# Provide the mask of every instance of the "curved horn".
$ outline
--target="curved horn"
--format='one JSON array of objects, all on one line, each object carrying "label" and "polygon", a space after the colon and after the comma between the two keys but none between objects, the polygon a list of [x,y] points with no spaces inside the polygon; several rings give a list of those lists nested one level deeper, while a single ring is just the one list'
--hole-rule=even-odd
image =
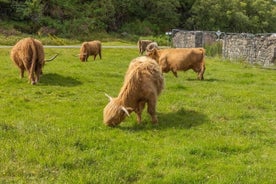
[{"label": "curved horn", "polygon": [[112,98],[112,97],[105,93],[105,96],[107,96],[111,102]]},{"label": "curved horn", "polygon": [[55,59],[58,55],[57,53],[56,55],[55,55],[51,58],[50,59],[46,59],[45,62],[49,62]]},{"label": "curved horn", "polygon": [[130,115],[126,108],[122,106],[121,105],[121,109],[128,115],[126,116],[130,116]]}]

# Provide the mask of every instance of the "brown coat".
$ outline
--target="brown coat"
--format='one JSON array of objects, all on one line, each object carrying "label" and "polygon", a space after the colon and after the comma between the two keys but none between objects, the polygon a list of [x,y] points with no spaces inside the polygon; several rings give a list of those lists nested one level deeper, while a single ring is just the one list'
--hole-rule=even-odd
[{"label": "brown coat", "polygon": [[23,78],[25,69],[28,72],[29,76],[29,80],[31,84],[35,84],[39,81],[40,75],[41,73],[42,75],[42,67],[44,66],[45,62],[44,55],[44,51],[42,43],[38,40],[31,38],[24,38],[16,43],[16,45],[11,49],[11,53],[10,56],[13,62],[17,65],[20,70],[20,74],[21,78]]},{"label": "brown coat", "polygon": [[89,56],[92,55],[94,56],[94,60],[95,60],[97,55],[99,55],[100,59],[102,58],[101,51],[102,49],[101,42],[97,40],[93,41],[87,42],[83,42],[81,48],[80,47],[80,52],[79,56],[81,61],[87,61]]},{"label": "brown coat", "polygon": [[140,40],[137,42],[138,50],[139,48],[139,53],[141,56],[144,52],[145,51],[146,51],[147,44],[148,45],[153,42],[150,40]]},{"label": "brown coat", "polygon": [[202,48],[172,48],[170,49],[162,49],[160,50],[154,49],[150,52],[147,53],[148,56],[156,60],[159,64],[163,72],[168,73],[166,72],[172,71],[175,76],[176,78],[177,76],[177,71],[180,70],[185,71],[191,69],[198,73],[198,79],[203,80],[204,78],[203,73],[204,75],[205,67],[205,60],[204,62],[205,50]]},{"label": "brown coat", "polygon": [[157,49],[158,50],[159,49],[158,46],[157,42],[153,42],[149,44],[148,44],[146,48],[146,54],[147,56],[149,51],[150,53],[153,49]]},{"label": "brown coat", "polygon": [[103,115],[104,123],[109,126],[115,126],[121,123],[124,119],[130,113],[134,111],[137,115],[137,120],[139,124],[141,121],[141,117],[142,111],[147,103],[148,109],[148,113],[151,115],[153,124],[157,122],[156,111],[157,96],[160,94],[164,86],[164,82],[161,70],[157,63],[152,59],[146,56],[142,56],[132,60],[129,66],[125,76],[124,83],[119,93],[118,97],[114,98],[109,97],[110,101],[104,109]]}]

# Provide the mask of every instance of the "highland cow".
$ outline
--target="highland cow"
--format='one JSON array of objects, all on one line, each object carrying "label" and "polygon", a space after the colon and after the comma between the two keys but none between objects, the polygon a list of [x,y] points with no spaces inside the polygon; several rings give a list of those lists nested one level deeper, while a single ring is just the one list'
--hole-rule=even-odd
[{"label": "highland cow", "polygon": [[82,62],[86,62],[87,61],[89,56],[92,55],[94,56],[94,60],[95,60],[97,55],[99,55],[100,59],[102,58],[101,52],[102,50],[101,42],[97,40],[93,41],[87,42],[83,42],[81,48],[80,47],[80,52],[79,57]]},{"label": "highland cow", "polygon": [[147,110],[151,117],[152,123],[157,123],[156,109],[157,97],[161,92],[164,86],[164,80],[160,68],[156,62],[152,59],[146,56],[142,56],[136,58],[132,60],[129,66],[125,76],[124,83],[119,93],[118,97],[114,98],[108,96],[110,101],[104,109],[103,114],[104,125],[105,124],[109,126],[115,126],[121,123],[130,113],[134,111],[137,115],[137,122],[141,124],[141,119],[142,111],[147,103]]},{"label": "highland cow", "polygon": [[145,51],[146,51],[147,44],[148,45],[153,42],[150,40],[140,40],[137,42],[138,50],[139,48],[139,53],[141,56],[144,52]]},{"label": "highland cow", "polygon": [[157,49],[158,51],[159,48],[157,42],[153,42],[149,44],[148,44],[146,48],[146,54],[147,56],[149,52],[153,51],[153,49]]},{"label": "highland cow", "polygon": [[160,50],[154,49],[150,52],[147,53],[148,56],[152,58],[158,62],[162,70],[162,72],[166,73],[170,71],[172,71],[175,77],[177,77],[177,71],[181,70],[184,71],[191,69],[198,73],[198,79],[202,80],[204,79],[205,65],[204,56],[205,58],[205,49],[203,48],[172,48],[170,49],[162,49]]},{"label": "highland cow", "polygon": [[56,58],[57,54],[53,57],[51,59],[45,60],[44,55],[44,49],[42,44],[40,41],[33,38],[24,38],[17,42],[13,48],[11,50],[10,56],[12,60],[17,66],[20,70],[20,77],[22,78],[24,77],[24,73],[25,69],[28,73],[29,77],[29,82],[32,84],[36,84],[39,80],[42,73],[42,69],[45,63],[45,62],[50,61]]}]

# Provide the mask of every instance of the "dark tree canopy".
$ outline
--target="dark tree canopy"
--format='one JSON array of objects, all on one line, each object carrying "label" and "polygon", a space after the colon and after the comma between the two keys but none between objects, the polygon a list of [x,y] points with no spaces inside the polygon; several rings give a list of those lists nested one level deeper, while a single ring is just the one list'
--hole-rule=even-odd
[{"label": "dark tree canopy", "polygon": [[156,1],[140,0],[43,0],[0,0],[0,20],[26,22],[17,28],[24,32],[36,33],[42,28],[54,29],[56,34],[70,37],[77,34],[87,34],[95,32],[126,32],[138,35],[152,35],[161,34],[174,28],[179,28],[187,30],[208,30],[213,31],[220,30],[226,32],[249,32],[253,33],[276,32],[276,2],[272,0],[176,0],[160,0]]}]

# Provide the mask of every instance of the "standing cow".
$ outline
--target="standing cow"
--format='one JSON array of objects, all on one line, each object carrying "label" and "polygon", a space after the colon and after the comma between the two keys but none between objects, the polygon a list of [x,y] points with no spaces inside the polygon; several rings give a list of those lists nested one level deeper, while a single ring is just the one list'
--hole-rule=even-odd
[{"label": "standing cow", "polygon": [[134,111],[137,115],[137,119],[138,123],[141,123],[141,115],[146,103],[148,108],[148,112],[151,116],[152,120],[152,123],[157,123],[156,109],[157,97],[161,92],[163,88],[164,84],[162,73],[159,66],[154,60],[146,56],[142,56],[137,58],[133,59],[129,66],[125,76],[124,83],[119,93],[118,97],[114,98],[107,95],[109,97],[110,101],[104,109],[103,114],[104,124],[111,126],[115,126],[121,123],[127,115]]},{"label": "standing cow", "polygon": [[150,40],[140,40],[137,42],[138,50],[139,48],[139,53],[141,56],[144,52],[145,50],[146,52],[146,47],[151,43],[153,42]]},{"label": "standing cow", "polygon": [[190,69],[192,69],[196,72],[198,73],[198,79],[202,80],[204,79],[205,65],[205,59],[204,61],[205,53],[205,49],[201,48],[171,48],[169,49],[162,49],[160,50],[154,49],[150,52],[147,53],[148,56],[156,60],[159,64],[163,72],[168,73],[166,72],[172,71],[175,77],[177,77],[177,71],[179,70],[186,71]]},{"label": "standing cow", "polygon": [[56,58],[57,54],[52,58],[47,60],[44,59],[44,49],[42,44],[40,41],[33,38],[24,38],[17,42],[11,50],[10,56],[12,61],[17,65],[20,70],[20,77],[23,78],[25,69],[27,71],[29,76],[29,80],[31,84],[36,84],[39,80],[42,73],[42,69],[46,61],[50,61]]},{"label": "standing cow", "polygon": [[101,52],[102,48],[101,42],[97,40],[93,40],[95,41],[85,42],[83,42],[80,49],[80,52],[79,56],[81,61],[83,62],[87,61],[89,56],[92,55],[94,56],[94,60],[95,60],[97,55],[99,55],[100,59],[102,58]]}]

